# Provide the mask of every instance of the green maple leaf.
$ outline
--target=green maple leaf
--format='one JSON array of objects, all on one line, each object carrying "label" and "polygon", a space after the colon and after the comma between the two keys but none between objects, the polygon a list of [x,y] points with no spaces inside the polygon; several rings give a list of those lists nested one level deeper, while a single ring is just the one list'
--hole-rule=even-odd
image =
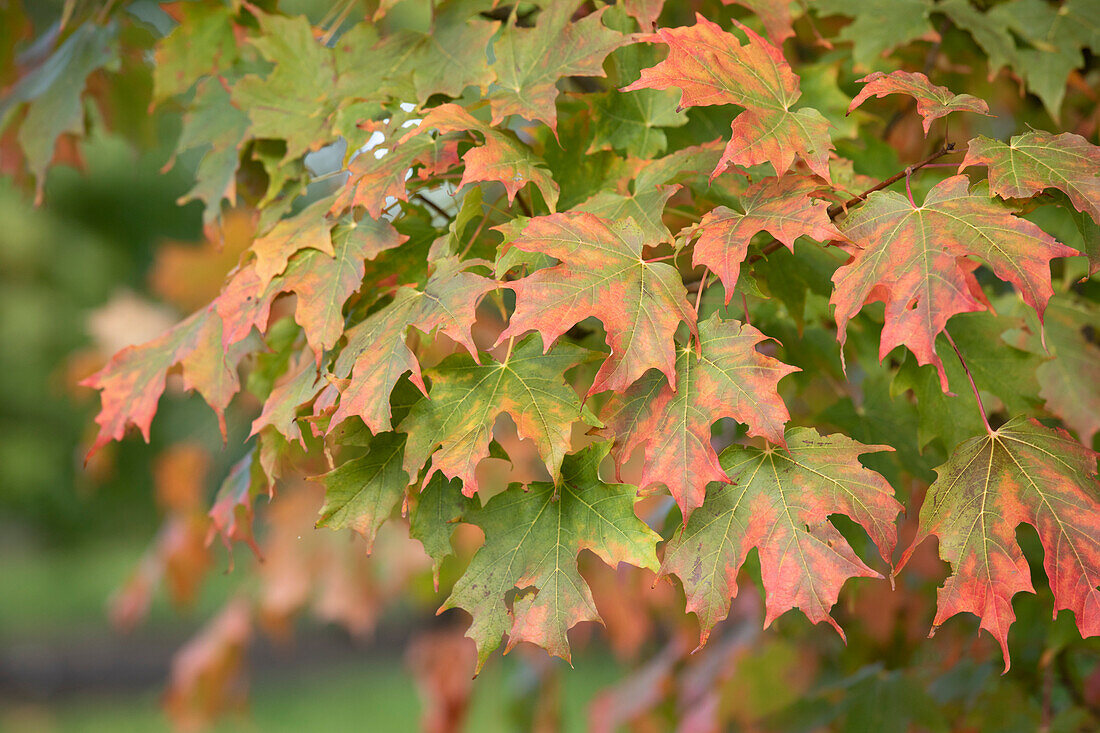
[{"label": "green maple leaf", "polygon": [[520,28],[513,23],[507,26],[493,45],[495,81],[489,86],[486,96],[492,109],[492,125],[499,125],[507,115],[516,115],[545,124],[556,131],[557,114],[555,104],[558,94],[556,83],[563,76],[604,76],[602,62],[610,52],[628,40],[625,36],[604,26],[602,20],[605,10],[601,9],[575,22],[570,22],[579,0],[561,0],[545,7],[538,18],[535,28]]},{"label": "green maple leaf", "polygon": [[408,476],[402,468],[405,436],[397,433],[383,433],[370,439],[365,454],[349,460],[319,478],[325,488],[325,500],[316,526],[334,529],[350,528],[364,537],[369,553],[379,527],[390,515],[402,498],[409,483]]},{"label": "green maple leaf", "polygon": [[197,81],[232,66],[239,55],[237,41],[234,35],[234,12],[229,6],[200,3],[187,3],[179,7],[180,21],[176,28],[157,45],[153,70],[154,99],[162,101],[190,90]]},{"label": "green maple leaf", "polygon": [[495,75],[490,67],[487,49],[500,25],[499,21],[486,20],[478,15],[492,9],[495,3],[485,0],[451,0],[437,4],[431,30],[427,32],[410,29],[402,29],[388,35],[372,48],[365,58],[367,64],[384,71],[385,80],[381,86],[395,100],[424,104],[435,93],[458,98],[466,87],[472,86],[484,88],[494,81]]},{"label": "green maple leaf", "polygon": [[1028,565],[1016,541],[1016,529],[1024,521],[1034,526],[1045,551],[1044,565],[1054,597],[1054,609],[1071,609],[1083,637],[1100,635],[1100,485],[1096,473],[1096,454],[1072,439],[1065,431],[1047,428],[1034,420],[1017,417],[994,432],[972,438],[956,448],[948,462],[936,470],[939,476],[929,489],[921,509],[919,532],[898,565],[902,568],[918,545],[930,535],[938,536],[940,557],[951,564],[952,571],[939,591],[933,630],[956,613],[972,612],[981,618],[981,626],[995,637],[1003,650],[1006,673],[1009,667],[1008,631],[1015,618],[1011,601],[1018,591],[1034,592]]},{"label": "green maple leaf", "polygon": [[115,64],[119,51],[117,43],[119,26],[113,22],[105,25],[82,24],[42,63],[32,72],[23,77],[11,90],[7,90],[0,104],[0,131],[7,127],[13,113],[23,104],[27,104],[27,112],[19,127],[17,138],[35,179],[37,202],[41,202],[45,184],[46,171],[53,157],[57,138],[64,133],[84,134],[84,110],[82,99],[86,80],[94,71]]},{"label": "green maple leaf", "polygon": [[438,592],[439,571],[444,559],[453,553],[450,538],[456,522],[468,511],[476,505],[476,501],[464,496],[461,490],[461,481],[449,480],[441,473],[437,472],[431,477],[417,496],[416,501],[410,512],[410,536],[419,541],[433,562],[433,579]]},{"label": "green maple leaf", "polygon": [[1100,46],[1100,6],[1090,0],[1070,0],[1056,7],[1039,0],[1010,0],[991,9],[987,14],[989,19],[1000,24],[1028,42],[1031,48],[1017,48],[1013,69],[1042,101],[1053,119],[1058,122],[1069,74],[1084,64],[1083,48],[1095,48]]},{"label": "green maple leaf", "polygon": [[[523,488],[516,486],[492,498],[484,508],[469,511],[463,519],[484,529],[486,539],[441,609],[464,608],[474,619],[466,634],[478,644],[478,670],[507,633],[509,650],[521,641],[532,642],[565,659],[570,657],[566,632],[579,622],[599,619],[589,588],[577,569],[577,555],[586,548],[613,567],[621,562],[656,571],[658,564],[654,548],[661,538],[635,516],[636,488],[627,485],[606,483],[599,478],[599,465],[607,453],[607,444],[597,444],[565,459],[559,484],[537,482]],[[519,592],[509,609],[506,597],[518,588]]]},{"label": "green maple leaf", "polygon": [[575,391],[564,380],[564,373],[587,359],[586,353],[578,347],[563,344],[544,354],[533,337],[518,343],[505,361],[477,364],[465,355],[452,356],[428,373],[432,382],[430,399],[416,404],[397,429],[410,435],[406,450],[405,466],[411,477],[417,474],[430,457],[429,476],[439,470],[449,478],[461,478],[465,495],[471,496],[479,489],[475,469],[481,460],[489,456],[493,427],[498,415],[508,414],[515,423],[520,437],[533,440],[550,475],[557,479],[562,460],[568,447],[573,423],[580,420],[594,426],[600,424],[581,403]]},{"label": "green maple leaf", "polygon": [[252,38],[251,43],[275,68],[264,77],[249,73],[232,86],[232,101],[249,115],[250,133],[254,138],[273,138],[287,141],[286,159],[294,159],[331,141],[332,120],[338,102],[329,93],[337,76],[332,50],[320,44],[313,34],[311,23],[303,16],[289,17],[254,11],[263,33]]},{"label": "green maple leaf", "polygon": [[228,93],[216,79],[207,79],[198,84],[195,95],[183,117],[181,134],[176,146],[175,155],[179,157],[191,151],[201,150],[202,154],[194,174],[196,184],[181,198],[180,203],[196,199],[205,203],[203,221],[209,224],[220,216],[223,198],[232,204],[236,203],[236,176],[239,164],[240,148],[248,132],[249,116],[233,104]]},{"label": "green maple leaf", "polygon": [[866,530],[885,559],[890,557],[896,542],[895,518],[903,507],[894,497],[892,488],[880,475],[860,465],[860,454],[891,449],[885,446],[865,446],[841,435],[821,436],[809,428],[790,428],[786,434],[787,450],[770,447],[764,451],[735,445],[723,452],[721,465],[734,483],[710,489],[702,506],[693,513],[682,533],[667,544],[661,571],[681,578],[687,598],[687,610],[698,615],[704,644],[713,626],[728,614],[731,600],[737,593],[736,577],[751,548],[758,548],[766,602],[765,627],[788,609],[800,608],[813,623],[828,621],[843,637],[843,632],[829,614],[845,581],[852,577],[881,577],[860,560],[827,517],[832,514],[845,513]]},{"label": "green maple leaf", "polygon": [[945,14],[953,24],[969,33],[988,57],[989,77],[993,79],[1004,66],[1015,66],[1018,62],[1015,40],[1005,25],[971,4],[971,0],[940,0],[935,7],[937,11]]},{"label": "green maple leaf", "polygon": [[663,127],[680,127],[688,123],[687,115],[676,109],[675,92],[668,90],[641,89],[630,93],[610,92],[587,96],[592,106],[595,128],[590,150],[595,151],[613,149],[643,159],[653,158],[665,151],[668,142]]}]

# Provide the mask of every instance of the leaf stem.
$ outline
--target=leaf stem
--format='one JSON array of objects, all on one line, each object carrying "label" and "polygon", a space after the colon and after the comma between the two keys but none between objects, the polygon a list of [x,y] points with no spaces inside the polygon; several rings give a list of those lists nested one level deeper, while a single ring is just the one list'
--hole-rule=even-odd
[{"label": "leaf stem", "polygon": [[905,181],[906,191],[910,204],[914,209],[918,208],[914,200],[911,189],[910,182],[912,172],[912,168],[911,166],[905,170]]},{"label": "leaf stem", "polygon": [[972,374],[961,352],[945,327],[943,332],[946,339],[956,354],[962,366],[974,393],[984,426],[989,434],[993,436],[994,432],[988,420],[987,414]]},{"label": "leaf stem", "polygon": [[955,151],[955,143],[947,142],[941,149],[919,162],[910,166],[842,204],[835,204],[827,210],[830,219],[834,219],[841,214],[846,212],[849,207],[859,204],[871,194],[887,187],[944,156]]},{"label": "leaf stem", "polygon": [[653,263],[665,261],[671,259],[675,259],[679,253],[675,253],[663,256],[644,260],[644,262],[648,264]]},{"label": "leaf stem", "polygon": [[705,268],[699,286],[694,307],[697,317],[699,312],[701,304],[702,295],[707,285],[707,279],[711,273],[709,268]]}]

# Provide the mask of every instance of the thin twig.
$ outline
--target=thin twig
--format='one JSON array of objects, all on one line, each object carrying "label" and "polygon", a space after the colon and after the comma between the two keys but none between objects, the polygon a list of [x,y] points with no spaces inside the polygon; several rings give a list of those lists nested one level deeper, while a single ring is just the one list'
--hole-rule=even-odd
[{"label": "thin twig", "polygon": [[487,210],[483,216],[478,226],[459,256],[460,259],[464,259],[469,252],[479,236],[488,220],[491,212],[491,210]]},{"label": "thin twig", "polygon": [[943,332],[946,339],[955,352],[962,366],[972,388],[981,416],[984,425],[987,431],[991,435],[995,434],[988,420],[987,414],[976,384],[961,352],[945,327]]},{"label": "thin twig", "polygon": [[835,204],[827,210],[830,219],[834,219],[841,214],[846,212],[848,208],[861,202],[869,195],[885,188],[942,157],[955,151],[955,144],[948,142],[938,151],[919,162],[910,166],[842,204]]},{"label": "thin twig", "polygon": [[529,203],[524,199],[522,190],[516,192],[515,201],[518,202],[521,209],[528,218],[533,217],[532,209]]},{"label": "thin twig", "polygon": [[435,212],[446,220],[451,220],[452,215],[426,196],[418,192],[414,197],[428,206],[435,211]]}]

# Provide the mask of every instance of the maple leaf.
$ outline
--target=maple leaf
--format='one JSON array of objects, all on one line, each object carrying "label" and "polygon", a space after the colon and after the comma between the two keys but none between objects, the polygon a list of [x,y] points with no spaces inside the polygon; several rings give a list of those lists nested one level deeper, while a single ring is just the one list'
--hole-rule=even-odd
[{"label": "maple leaf", "polygon": [[274,68],[265,76],[249,74],[234,83],[232,94],[234,105],[248,113],[252,137],[286,140],[285,159],[293,159],[326,143],[331,135],[332,116],[335,111],[335,103],[327,93],[336,75],[332,51],[324,46],[314,37],[311,24],[304,16],[289,17],[250,10],[258,20],[262,33],[251,38],[250,42]]},{"label": "maple leaf", "polygon": [[438,471],[450,478],[461,478],[465,496],[473,496],[479,487],[475,471],[478,463],[489,455],[494,423],[499,415],[508,414],[514,422],[520,437],[533,440],[550,475],[557,480],[563,457],[568,448],[573,423],[581,419],[591,425],[599,424],[579,399],[562,375],[586,358],[585,351],[565,343],[543,354],[533,337],[520,342],[504,361],[478,364],[465,355],[454,355],[429,372],[432,383],[429,400],[418,402],[397,429],[410,435],[405,454],[405,470],[414,477],[430,457],[429,476]]},{"label": "maple leaf", "polygon": [[325,501],[315,526],[336,529],[350,528],[362,535],[370,552],[379,527],[390,515],[402,498],[409,483],[408,474],[401,468],[406,436],[394,433],[382,433],[372,438],[364,455],[350,459],[317,479],[325,486]]},{"label": "maple leaf", "polygon": [[663,152],[668,144],[664,127],[683,127],[688,121],[686,114],[676,109],[674,100],[670,98],[670,92],[650,89],[641,89],[628,93],[610,92],[585,96],[593,109],[594,134],[588,151],[611,150],[623,151],[644,160],[650,159]]},{"label": "maple leaf", "polygon": [[665,263],[648,263],[641,257],[645,243],[640,228],[632,221],[612,223],[591,214],[570,212],[532,218],[509,246],[554,257],[561,263],[507,284],[516,294],[516,308],[498,343],[533,329],[538,331],[547,350],[572,326],[593,315],[604,323],[611,352],[597,373],[589,394],[607,390],[622,391],[651,367],[659,368],[675,386],[675,355],[673,337],[678,324],[684,320],[696,334],[696,315],[686,301],[686,291],[676,269]]},{"label": "maple leaf", "polygon": [[768,338],[752,326],[735,321],[722,321],[717,314],[699,324],[699,355],[689,346],[679,348],[677,362],[678,390],[672,391],[663,376],[655,372],[631,386],[624,395],[614,397],[605,409],[608,436],[617,441],[617,462],[620,468],[638,448],[644,448],[645,461],[638,487],[644,491],[655,484],[664,484],[676,500],[685,522],[695,508],[702,504],[709,482],[729,482],[711,442],[711,425],[726,416],[748,425],[749,436],[761,436],[781,446],[785,444],[783,428],[790,415],[778,394],[776,385],[785,375],[799,370],[758,352],[755,347]]},{"label": "maple leaf", "polygon": [[[607,456],[608,444],[596,444],[564,459],[560,483],[535,482],[524,488],[515,486],[489,500],[485,507],[469,511],[462,520],[478,525],[485,531],[485,544],[478,550],[441,609],[463,608],[474,618],[467,634],[478,646],[478,671],[506,632],[509,636],[506,652],[522,641],[531,642],[568,661],[570,654],[566,632],[580,621],[600,620],[587,585],[577,570],[577,556],[582,549],[590,550],[612,567],[622,562],[656,571],[658,565],[654,547],[661,538],[634,515],[635,487],[606,483],[599,478],[599,464]],[[509,610],[505,597],[516,589],[520,590]]]},{"label": "maple leaf", "polygon": [[250,250],[255,255],[255,270],[260,282],[260,287],[265,288],[272,279],[284,271],[292,255],[302,249],[312,248],[335,258],[331,234],[332,222],[324,215],[330,203],[326,198],[312,204],[290,218],[281,220],[268,232],[254,241]]},{"label": "maple leaf", "polygon": [[[966,362],[966,370],[943,335],[938,340],[939,353],[944,354],[944,366],[952,393],[944,394],[938,374],[930,365],[919,368],[911,358],[904,359],[890,386],[892,396],[908,389],[914,390],[919,418],[917,439],[920,449],[938,437],[947,451],[984,429],[980,410],[969,383],[967,371],[983,392],[995,396],[1010,415],[1036,410],[1040,403],[1036,370],[1044,365],[1039,356],[1009,345],[1006,341],[992,336],[1004,331],[1014,320],[987,312],[957,315],[951,322],[951,336]],[[1047,309],[1046,321],[1050,325],[1056,298]],[[1047,342],[1051,344],[1053,327],[1048,327]],[[1039,345],[1037,353],[1044,353]]]},{"label": "maple leaf", "polygon": [[729,303],[751,240],[756,233],[766,231],[793,252],[795,239],[804,235],[823,242],[843,238],[828,216],[828,203],[810,197],[817,187],[810,178],[789,175],[781,178],[765,178],[752,185],[740,199],[740,212],[721,205],[705,214],[699,223],[686,230],[687,239],[697,238],[692,261],[693,266],[706,265],[719,277],[725,287],[725,303]]},{"label": "maple leaf", "polygon": [[420,542],[433,563],[433,581],[437,592],[439,584],[439,572],[443,559],[453,553],[450,538],[456,522],[475,503],[462,494],[460,481],[447,479],[442,473],[436,472],[426,483],[416,498],[416,503],[410,511],[410,536]]},{"label": "maple leaf", "polygon": [[254,327],[262,333],[267,329],[271,306],[277,296],[281,293],[282,276],[275,276],[265,287],[252,263],[236,270],[230,275],[221,292],[211,305],[223,322],[222,335],[223,348],[239,342],[247,337]]},{"label": "maple leaf", "polygon": [[401,139],[401,143],[434,127],[442,135],[454,132],[479,132],[484,140],[484,145],[473,148],[465,153],[462,158],[465,168],[459,187],[479,181],[499,181],[506,189],[509,205],[513,202],[516,195],[529,181],[539,188],[550,210],[554,212],[559,194],[559,188],[542,161],[525,145],[479,121],[457,104],[447,103],[431,109],[417,128],[409,132]]},{"label": "maple leaf", "polygon": [[991,8],[986,15],[987,21],[1004,33],[1015,34],[1030,45],[1016,48],[1011,62],[1012,68],[1041,100],[1053,119],[1058,122],[1069,75],[1084,64],[1082,49],[1100,46],[1100,9],[1091,0],[1070,0],[1058,6],[1052,6],[1040,0],[1011,0]]},{"label": "maple leaf", "polygon": [[905,94],[916,100],[916,111],[922,118],[925,135],[927,135],[933,121],[956,111],[967,111],[985,115],[989,114],[987,102],[968,94],[957,95],[945,87],[932,84],[926,75],[916,72],[895,71],[889,73],[875,72],[859,80],[864,86],[848,107],[849,114],[861,105],[863,101],[872,96],[880,98],[892,94]]},{"label": "maple leaf", "polygon": [[490,103],[493,125],[499,125],[507,115],[518,115],[527,119],[544,123],[556,133],[557,115],[555,104],[558,94],[555,82],[563,76],[604,76],[603,60],[612,51],[628,41],[628,37],[605,27],[602,22],[603,8],[577,21],[570,22],[579,4],[579,0],[562,0],[547,5],[542,11],[534,28],[520,28],[515,23],[515,15],[493,44],[495,81],[488,86],[486,97]]},{"label": "maple leaf", "polygon": [[333,257],[316,248],[305,249],[294,255],[278,285],[282,292],[296,293],[295,319],[302,327],[310,344],[317,355],[334,347],[345,330],[343,307],[349,297],[360,289],[365,272],[364,260],[373,259],[383,251],[399,246],[409,237],[399,234],[389,221],[364,218],[357,223],[348,216],[347,224],[332,231]]},{"label": "maple leaf", "polygon": [[951,573],[939,591],[933,630],[958,612],[974,612],[1002,647],[1007,673],[1010,663],[1007,636],[1015,617],[1011,601],[1018,591],[1034,592],[1027,562],[1016,541],[1016,527],[1025,522],[1035,527],[1044,550],[1044,566],[1054,595],[1054,610],[1071,609],[1083,637],[1100,635],[1100,486],[1096,474],[1096,454],[1073,440],[1064,430],[1047,428],[1034,419],[1015,418],[990,434],[974,437],[957,447],[946,464],[937,469],[938,478],[929,489],[921,509],[918,534],[900,559],[899,570],[907,562],[916,547],[930,535],[938,536],[940,557],[951,564]]},{"label": "maple leaf", "polygon": [[[318,218],[315,225],[303,219],[278,232],[278,226],[268,235],[273,241],[261,251],[279,249],[284,254],[295,246],[306,245],[304,249],[288,255],[282,272],[265,281],[258,271],[259,260],[234,272],[213,304],[224,324],[223,344],[227,347],[244,339],[254,327],[262,333],[266,330],[272,304],[280,294],[292,292],[296,293],[295,320],[302,326],[316,354],[333,347],[344,331],[343,307],[349,297],[360,289],[365,272],[364,260],[372,260],[383,252],[401,245],[409,238],[399,233],[388,221],[363,218],[356,222],[349,214],[334,228],[324,219],[323,207],[310,213]],[[281,254],[272,265],[273,257],[268,254],[267,272],[279,268]],[[322,245],[332,246],[332,257],[323,250]],[[298,231],[306,233],[298,240]],[[307,245],[311,242],[318,244],[316,248]]]},{"label": "maple leaf", "polygon": [[252,527],[253,515],[253,498],[258,492],[259,483],[255,479],[254,463],[255,451],[252,450],[234,464],[220,486],[208,514],[210,521],[206,541],[208,545],[215,535],[220,536],[223,544],[228,552],[230,571],[233,566],[232,541],[244,541],[257,557],[262,557],[260,550],[254,539]]},{"label": "maple leaf", "polygon": [[[187,388],[199,390],[215,410],[224,431],[222,412],[239,385],[235,372],[238,363],[248,349],[222,350],[220,321],[208,307],[196,312],[153,341],[128,347],[114,355],[102,369],[80,383],[101,392],[101,409],[95,420],[101,429],[88,453],[89,458],[110,441],[123,439],[128,424],[138,427],[145,441],[149,441],[149,432],[159,399],[164,392],[168,370],[181,362],[185,364],[184,382]],[[196,358],[189,358],[197,349],[202,351]]]},{"label": "maple leaf", "polygon": [[481,14],[491,10],[496,3],[486,0],[451,0],[435,4],[431,27],[427,32],[405,28],[387,35],[376,45],[370,47],[362,63],[384,70],[385,82],[381,85],[396,100],[423,103],[436,94],[459,98],[467,86],[484,88],[494,81],[495,73],[490,67],[487,50],[500,26],[499,21],[485,19]]},{"label": "maple leaf", "polygon": [[663,8],[665,0],[624,0],[621,4],[624,12],[631,17],[635,18],[643,29],[651,30],[654,28]]},{"label": "maple leaf", "polygon": [[979,193],[970,192],[967,176],[953,176],[932,187],[921,206],[916,206],[899,193],[880,191],[870,194],[862,205],[840,221],[841,232],[859,249],[851,248],[852,260],[834,273],[833,302],[840,344],[844,345],[847,322],[868,302],[883,301],[886,307],[879,352],[881,360],[896,346],[905,344],[922,364],[935,364],[944,391],[948,391],[946,374],[933,342],[953,314],[985,310],[984,297],[971,272],[977,264],[964,259],[971,255],[980,257],[999,277],[1015,285],[1025,301],[1041,316],[1052,293],[1048,265],[1052,258],[1073,256],[1077,251],[1056,241],[1032,223],[1014,216],[1000,204]]},{"label": "maple leaf", "polygon": [[[1005,198],[1027,198],[1051,188],[1063,191],[1078,211],[1088,215],[1100,225],[1100,148],[1089,143],[1083,138],[1072,133],[1053,134],[1032,130],[1013,137],[1007,144],[981,136],[971,140],[959,171],[971,166],[986,164],[991,192]],[[1100,270],[1100,256],[1090,253],[1090,275]]]},{"label": "maple leaf", "polygon": [[680,88],[681,92],[680,108],[737,103],[746,110],[733,119],[730,142],[711,176],[716,177],[731,164],[749,167],[767,160],[780,176],[789,169],[796,156],[801,157],[816,174],[829,181],[828,156],[832,145],[827,132],[830,123],[813,108],[791,109],[800,96],[799,81],[777,47],[736,21],[732,21],[749,39],[743,46],[735,35],[724,31],[716,24],[697,14],[695,26],[659,30],[641,39],[669,45],[669,56],[657,65],[643,70],[639,79],[621,90]]},{"label": "maple leaf", "polygon": [[1016,43],[1011,33],[1006,26],[971,4],[970,0],[940,0],[936,7],[937,11],[946,15],[955,26],[969,33],[977,44],[988,56],[989,79],[993,79],[1004,66],[1016,65],[1018,61]]},{"label": "maple leaf", "polygon": [[217,418],[223,441],[227,441],[227,428],[224,412],[240,388],[238,366],[245,357],[257,348],[257,343],[245,338],[226,347],[223,340],[223,327],[220,319],[213,316],[208,308],[193,348],[181,353],[179,361],[182,367],[182,379],[185,390],[196,390],[214,411]]},{"label": "maple leaf", "polygon": [[304,446],[304,442],[297,420],[297,409],[312,400],[325,385],[325,381],[319,374],[311,353],[302,352],[296,362],[292,364],[283,378],[274,388],[264,403],[261,413],[252,423],[250,437],[259,433],[264,427],[271,426],[289,441],[297,441]]},{"label": "maple leaf", "polygon": [[406,287],[398,288],[392,301],[347,331],[347,344],[339,354],[333,367],[333,374],[339,379],[351,379],[341,392],[339,404],[330,421],[333,428],[352,415],[358,415],[372,432],[379,433],[391,429],[389,396],[402,375],[409,372],[411,381],[427,394],[421,375],[419,363],[407,344],[408,328],[413,327],[428,335],[437,329],[464,347],[473,356],[478,355],[470,330],[475,320],[477,303],[484,294],[497,288],[497,282],[464,270],[477,262],[446,258],[435,261],[435,270],[422,290]]},{"label": "maple leaf", "polygon": [[223,198],[232,204],[236,202],[236,174],[239,163],[240,148],[248,132],[248,115],[233,104],[227,91],[216,79],[207,79],[198,84],[187,112],[183,115],[181,133],[174,152],[174,158],[179,158],[191,151],[202,150],[202,156],[194,173],[195,185],[180,199],[180,203],[196,199],[204,202],[203,222],[209,225],[220,215]]},{"label": "maple leaf", "polygon": [[156,47],[153,67],[154,100],[162,101],[190,90],[199,79],[216,73],[219,69],[233,64],[239,54],[234,33],[234,13],[230,7],[202,4],[184,4],[179,7],[181,15],[179,23],[171,33],[160,41]]},{"label": "maple leaf", "polygon": [[861,454],[894,449],[884,446],[866,446],[842,435],[820,436],[814,429],[796,427],[786,431],[787,450],[771,447],[764,450],[733,445],[722,454],[722,465],[734,485],[712,487],[701,507],[693,513],[683,532],[668,542],[660,574],[674,574],[683,582],[688,610],[699,617],[702,645],[713,627],[729,613],[730,601],[737,593],[736,577],[750,550],[757,547],[766,599],[765,627],[787,610],[798,607],[814,624],[825,620],[843,636],[843,632],[829,614],[845,581],[852,577],[882,577],[861,561],[827,517],[832,514],[845,514],[867,531],[883,558],[889,558],[896,543],[895,517],[904,507],[894,498],[891,486],[879,475],[858,462]]},{"label": "maple leaf", "polygon": [[27,104],[27,112],[20,125],[17,137],[35,180],[35,202],[41,204],[44,194],[46,171],[53,158],[58,138],[65,133],[82,135],[85,130],[82,97],[86,79],[94,72],[117,61],[119,52],[118,43],[119,25],[113,21],[104,25],[82,24],[42,63],[5,93],[0,103],[0,133],[6,128],[14,111],[23,104]]}]

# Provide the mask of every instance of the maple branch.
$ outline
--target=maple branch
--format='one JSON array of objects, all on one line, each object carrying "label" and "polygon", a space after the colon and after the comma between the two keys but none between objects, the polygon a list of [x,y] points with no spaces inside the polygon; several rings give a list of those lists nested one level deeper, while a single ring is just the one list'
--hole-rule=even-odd
[{"label": "maple branch", "polygon": [[524,214],[529,218],[533,216],[532,209],[523,196],[523,191],[517,191],[515,198]]},{"label": "maple branch", "polygon": [[869,195],[885,188],[942,157],[955,151],[955,144],[947,141],[941,149],[919,162],[910,166],[888,178],[871,188],[841,204],[835,204],[826,211],[830,219],[834,219],[841,214],[846,212],[848,208],[862,202]]},{"label": "maple branch", "polygon": [[416,193],[414,197],[435,211],[440,216],[449,221],[453,216],[432,200],[421,193]]},{"label": "maple branch", "polygon": [[464,259],[473,246],[488,220],[492,209],[487,209],[475,231],[459,256],[460,259]]},{"label": "maple branch", "polygon": [[970,371],[959,349],[945,327],[943,332],[946,339],[955,352],[962,366],[972,388],[985,428],[990,435],[995,434],[988,420],[987,414],[978,389]]}]

